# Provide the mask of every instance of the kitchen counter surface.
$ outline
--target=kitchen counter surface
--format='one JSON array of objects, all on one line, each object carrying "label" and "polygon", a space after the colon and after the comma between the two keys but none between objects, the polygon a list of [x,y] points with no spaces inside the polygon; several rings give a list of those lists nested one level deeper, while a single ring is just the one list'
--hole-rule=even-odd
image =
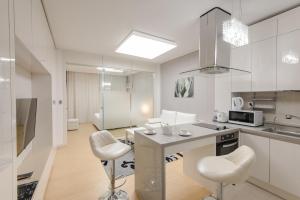
[{"label": "kitchen counter surface", "polygon": [[[135,133],[139,134],[146,138],[151,140],[156,143],[163,146],[167,146],[186,142],[215,136],[240,131],[243,133],[246,133],[255,135],[283,141],[291,143],[300,144],[300,137],[296,137],[275,133],[264,131],[264,129],[271,127],[267,125],[264,126],[254,127],[228,123],[212,122],[205,122],[201,121],[201,123],[205,123],[228,127],[229,128],[221,131],[214,130],[197,126],[190,124],[178,125],[174,126],[170,126],[168,131],[166,131],[161,128],[157,128],[154,130],[158,133],[154,135],[147,135],[141,130],[135,131]],[[178,135],[180,130],[187,130],[192,133],[192,136],[187,137],[183,137]],[[165,132],[170,132],[168,133]]]},{"label": "kitchen counter surface", "polygon": [[300,144],[300,137],[295,137],[281,134],[268,132],[263,130],[267,128],[269,128],[271,127],[267,125],[256,127],[245,126],[241,125],[228,123],[212,122],[212,124],[218,125],[220,126],[224,126],[235,129],[239,129],[241,132],[255,135],[269,138],[283,141],[291,143]]},{"label": "kitchen counter surface", "polygon": [[[166,130],[162,128],[158,128],[154,129],[157,133],[154,135],[146,135],[143,130],[139,130],[135,131],[135,134],[137,134],[141,135],[147,139],[149,139],[159,145],[164,146],[164,147],[178,144],[192,141],[206,138],[224,134],[231,133],[239,131],[239,128],[231,127],[228,129],[223,130],[219,131],[201,127],[190,124],[182,124],[184,125],[179,125],[171,126]],[[193,134],[192,135],[187,137],[184,137],[179,135],[180,130],[186,130]]]}]

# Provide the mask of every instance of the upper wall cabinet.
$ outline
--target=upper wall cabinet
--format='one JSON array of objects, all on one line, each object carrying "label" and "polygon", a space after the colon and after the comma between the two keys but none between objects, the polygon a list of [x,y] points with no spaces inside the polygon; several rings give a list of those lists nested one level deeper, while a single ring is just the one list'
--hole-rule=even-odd
[{"label": "upper wall cabinet", "polygon": [[298,8],[293,9],[278,16],[278,33],[279,35],[290,32],[295,30],[300,29],[300,7],[296,7]]},{"label": "upper wall cabinet", "polygon": [[32,32],[31,13],[31,0],[15,0],[15,33],[20,40],[24,43],[24,45],[28,47],[28,49],[32,49]]},{"label": "upper wall cabinet", "polygon": [[252,65],[252,91],[275,91],[276,89],[276,37],[272,38],[257,42],[253,44],[252,45],[251,61]]},{"label": "upper wall cabinet", "polygon": [[273,17],[273,18],[268,19],[253,25],[249,27],[249,37],[250,43],[254,43],[260,41],[273,37],[275,37],[277,34],[277,17]]},{"label": "upper wall cabinet", "polygon": [[276,46],[277,24],[277,18],[273,16],[273,18],[266,20],[251,26],[249,32],[251,44],[251,55],[252,77],[252,91],[272,91],[276,90]]},{"label": "upper wall cabinet", "polygon": [[300,72],[300,65],[299,61],[300,51],[300,30],[298,30],[286,34],[280,35],[279,35],[277,40],[278,44],[277,45],[277,89],[280,90],[300,90],[300,80],[299,76]]},{"label": "upper wall cabinet", "polygon": [[[231,49],[231,67],[234,68],[247,71],[251,71],[251,45],[245,45],[245,46],[234,48]],[[232,92],[246,92],[251,91],[251,73],[242,72],[238,71],[232,71]]]}]

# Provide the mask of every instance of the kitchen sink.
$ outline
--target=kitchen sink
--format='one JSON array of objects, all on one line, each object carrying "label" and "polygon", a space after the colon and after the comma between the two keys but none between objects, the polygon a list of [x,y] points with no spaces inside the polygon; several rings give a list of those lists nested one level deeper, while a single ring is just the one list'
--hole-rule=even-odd
[{"label": "kitchen sink", "polygon": [[271,125],[271,127],[266,128],[261,131],[264,131],[272,133],[284,135],[289,136],[296,137],[300,137],[300,128],[296,127],[289,126],[277,125],[273,125],[275,124]]}]

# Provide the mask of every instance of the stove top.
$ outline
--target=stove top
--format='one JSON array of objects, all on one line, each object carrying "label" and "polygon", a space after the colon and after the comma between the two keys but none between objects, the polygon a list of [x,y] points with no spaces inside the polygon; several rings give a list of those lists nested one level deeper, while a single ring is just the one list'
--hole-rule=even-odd
[{"label": "stove top", "polygon": [[228,129],[228,127],[224,126],[211,124],[205,123],[196,123],[192,125],[197,126],[210,129],[215,130],[221,131],[222,130]]}]

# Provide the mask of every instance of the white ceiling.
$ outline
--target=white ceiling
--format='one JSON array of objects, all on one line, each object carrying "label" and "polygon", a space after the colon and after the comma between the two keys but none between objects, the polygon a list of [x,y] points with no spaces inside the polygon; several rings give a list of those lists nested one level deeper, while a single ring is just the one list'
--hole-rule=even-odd
[{"label": "white ceiling", "polygon": [[[218,6],[230,12],[232,11],[233,0],[43,0],[52,32],[57,48],[93,53],[112,56],[119,56],[127,58],[147,61],[157,63],[161,63],[197,50],[198,46],[199,20],[199,16],[215,6]],[[142,59],[133,56],[121,55],[114,52],[122,40],[128,35],[131,30],[137,30],[175,41],[178,45],[178,47],[152,60]],[[243,16],[243,22],[250,24],[300,4],[300,0],[242,0]]]}]

